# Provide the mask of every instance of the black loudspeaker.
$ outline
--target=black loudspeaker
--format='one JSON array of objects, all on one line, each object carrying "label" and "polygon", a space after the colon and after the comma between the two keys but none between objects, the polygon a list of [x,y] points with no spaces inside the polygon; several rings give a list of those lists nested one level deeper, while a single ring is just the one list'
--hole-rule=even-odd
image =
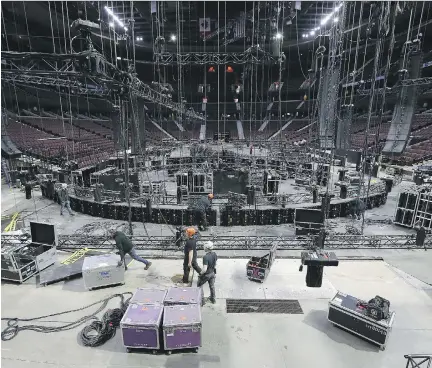
[{"label": "black loudspeaker", "polygon": [[25,187],[26,199],[31,199],[32,197],[31,192],[32,194],[32,188],[31,184],[26,184]]},{"label": "black loudspeaker", "polygon": [[146,202],[146,215],[147,219],[151,219],[152,217],[152,206],[151,199],[147,199]]},{"label": "black loudspeaker", "polygon": [[340,188],[340,198],[342,199],[346,199],[347,197],[347,186],[343,185],[341,185]]},{"label": "black loudspeaker", "polygon": [[306,283],[307,287],[320,287],[322,286],[323,272],[323,266],[307,266]]}]

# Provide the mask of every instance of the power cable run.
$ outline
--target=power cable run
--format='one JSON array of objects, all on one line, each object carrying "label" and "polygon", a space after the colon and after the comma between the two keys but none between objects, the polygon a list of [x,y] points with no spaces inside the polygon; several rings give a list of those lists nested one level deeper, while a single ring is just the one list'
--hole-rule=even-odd
[{"label": "power cable run", "polygon": [[[33,318],[1,318],[2,321],[7,321],[7,327],[1,333],[1,341],[8,341],[13,339],[22,331],[29,330],[42,333],[51,333],[65,331],[73,329],[91,321],[93,321],[80,332],[79,336],[84,346],[96,347],[102,345],[115,336],[116,330],[119,326],[122,318],[129,304],[132,295],[131,291],[119,294],[116,294],[81,308],[66,311]],[[48,318],[81,311],[100,304],[99,308],[93,313],[83,317],[73,322],[68,323],[64,323],[60,326],[56,326],[52,327],[48,326],[31,324],[20,326],[18,322],[28,322],[39,321]],[[120,308],[108,309],[99,321],[97,315],[103,311],[111,300],[116,298],[120,298]],[[128,294],[129,298],[125,299]]]}]

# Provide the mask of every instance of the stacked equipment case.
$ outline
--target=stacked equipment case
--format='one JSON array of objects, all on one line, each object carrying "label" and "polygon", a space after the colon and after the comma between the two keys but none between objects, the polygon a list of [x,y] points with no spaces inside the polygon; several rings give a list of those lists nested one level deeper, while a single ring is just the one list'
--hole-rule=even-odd
[{"label": "stacked equipment case", "polygon": [[149,289],[141,288],[137,290],[129,301],[129,305],[120,323],[123,343],[129,353],[133,349],[145,349],[150,350],[155,354],[163,346],[165,351],[170,355],[172,350],[185,349],[197,349],[202,346],[201,337],[201,288],[190,287],[186,288],[173,287],[167,291],[163,289]]},{"label": "stacked equipment case", "polygon": [[186,305],[169,305],[164,307],[163,330],[164,344],[164,348],[169,355],[172,350],[183,349],[194,349],[198,352],[198,348],[202,346],[202,340],[201,333],[202,329],[201,316],[201,309],[200,304],[188,304]]},{"label": "stacked equipment case", "polygon": [[156,305],[163,305],[167,294],[167,292],[165,289],[149,288],[138,288],[132,297],[129,303],[132,304]]},{"label": "stacked equipment case", "polygon": [[201,288],[195,287],[183,287],[185,288],[177,287],[171,287],[168,291],[165,298],[164,303],[166,305],[190,304],[201,304],[202,298],[202,292]]},{"label": "stacked equipment case", "polygon": [[177,287],[173,287],[168,290],[165,300],[163,323],[162,327],[164,342],[164,348],[169,355],[172,350],[183,349],[194,349],[198,352],[198,348],[202,346],[201,339],[201,313],[202,289],[197,287],[189,287],[183,288]]},{"label": "stacked equipment case", "polygon": [[164,311],[163,304],[167,291],[163,289],[138,288],[129,302],[129,305],[120,323],[121,332],[122,332],[123,343],[128,352],[135,348],[152,350],[154,355],[161,347],[161,335],[160,330],[163,312]]},{"label": "stacked equipment case", "polygon": [[128,352],[133,348],[148,349],[152,350],[154,354],[160,349],[160,326],[164,309],[161,304],[153,305],[130,304],[127,309],[122,319],[120,324],[124,346],[126,347]]}]

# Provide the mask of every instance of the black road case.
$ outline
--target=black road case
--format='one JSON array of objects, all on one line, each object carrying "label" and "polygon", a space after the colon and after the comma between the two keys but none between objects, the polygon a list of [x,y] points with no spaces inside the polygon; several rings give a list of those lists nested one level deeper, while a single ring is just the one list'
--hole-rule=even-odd
[{"label": "black road case", "polygon": [[55,225],[43,223],[30,222],[31,242],[24,244],[21,243],[17,244],[4,245],[1,249],[1,279],[18,282],[22,283],[39,272],[55,263],[57,259],[57,254],[56,250],[57,242],[57,235]]},{"label": "black road case", "polygon": [[370,317],[366,314],[366,310],[360,307],[359,304],[361,300],[349,295],[338,292],[329,303],[329,307],[328,320],[335,325],[359,336],[369,341],[374,344],[379,346],[381,350],[384,350],[393,325],[395,313],[390,311],[387,319],[380,320],[376,320]]}]

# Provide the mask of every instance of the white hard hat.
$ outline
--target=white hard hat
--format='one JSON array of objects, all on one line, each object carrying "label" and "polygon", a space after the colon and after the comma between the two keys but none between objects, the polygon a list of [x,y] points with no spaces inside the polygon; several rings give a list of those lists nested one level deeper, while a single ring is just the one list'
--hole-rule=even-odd
[{"label": "white hard hat", "polygon": [[209,251],[213,250],[213,242],[211,241],[207,241],[209,242],[206,242],[204,246],[204,250]]}]

